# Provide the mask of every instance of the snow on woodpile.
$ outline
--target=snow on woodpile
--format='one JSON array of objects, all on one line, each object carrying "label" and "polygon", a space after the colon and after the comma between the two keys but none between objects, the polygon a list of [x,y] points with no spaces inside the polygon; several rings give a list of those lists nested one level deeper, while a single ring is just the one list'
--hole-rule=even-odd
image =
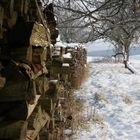
[{"label": "snow on woodpile", "polygon": [[[72,45],[73,46],[69,45],[66,46],[63,42],[63,44],[62,46],[60,42],[53,47],[51,51],[52,53],[52,61],[51,72],[50,74],[52,78],[60,78],[60,80],[69,83],[70,88],[71,87],[78,88],[81,84],[85,78],[86,77],[87,69],[87,53],[86,49],[82,46],[78,44]],[[70,82],[67,82],[68,81]]]},{"label": "snow on woodpile", "polygon": [[72,58],[72,57],[71,53],[67,53],[62,55],[64,56],[62,57],[67,58]]},{"label": "snow on woodpile", "polygon": [[[74,135],[73,140],[140,140],[140,75],[136,74],[132,74],[126,69],[125,69],[123,64],[119,63],[105,63],[100,61],[100,63],[89,63],[89,77],[87,81],[81,86],[81,89],[75,92],[76,98],[83,102],[85,110],[82,112],[82,116],[85,116],[86,127],[84,128],[80,126],[76,135]],[[140,71],[140,60],[136,62],[133,60],[131,60],[131,63],[136,65],[133,67],[137,68],[137,71]]]}]

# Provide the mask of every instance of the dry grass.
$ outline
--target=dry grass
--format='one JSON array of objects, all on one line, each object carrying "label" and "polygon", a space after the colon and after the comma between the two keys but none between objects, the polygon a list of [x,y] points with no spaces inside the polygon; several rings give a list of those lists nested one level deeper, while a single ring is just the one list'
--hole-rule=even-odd
[{"label": "dry grass", "polygon": [[104,57],[101,59],[98,58],[94,59],[94,63],[114,63],[114,59],[113,61],[112,57]]},{"label": "dry grass", "polygon": [[133,102],[132,98],[129,96],[125,96],[123,99],[123,101],[127,104],[132,104]]},{"label": "dry grass", "polygon": [[108,103],[108,101],[106,97],[103,93],[95,93],[95,94],[94,98],[95,102],[96,103],[100,101],[106,101],[104,102]]},{"label": "dry grass", "polygon": [[81,100],[78,100],[76,99],[71,95],[67,101],[66,102],[67,107],[65,109],[67,116],[72,116],[72,119],[67,121],[69,124],[68,124],[72,129],[72,133],[75,133],[77,130],[80,124],[79,125],[79,121],[82,122],[80,120],[82,119],[78,116],[81,116],[79,115],[83,110],[83,105]]},{"label": "dry grass", "polygon": [[75,87],[73,88],[78,89],[81,85],[88,77],[88,70],[89,72],[88,66],[86,63],[84,66],[75,68],[75,69],[72,75],[71,79],[71,83],[72,87]]},{"label": "dry grass", "polygon": [[[92,123],[96,123],[102,125],[104,125],[104,120],[103,116],[99,113],[98,112],[94,107],[84,107],[83,104],[82,100],[80,101],[81,100],[77,100],[76,102],[74,101],[72,105],[73,105],[73,118],[74,116],[73,123],[73,133],[77,133],[76,132],[79,128],[83,129],[87,131],[91,131],[88,129],[90,128],[89,125],[92,121]],[[86,108],[87,114],[83,114],[82,112],[84,111],[85,113],[85,108]]]},{"label": "dry grass", "polygon": [[88,64],[85,64],[84,69],[84,71],[82,81],[83,83],[89,76],[89,68]]},{"label": "dry grass", "polygon": [[103,116],[96,111],[95,111],[92,117],[92,119],[94,123],[103,124],[104,120]]}]

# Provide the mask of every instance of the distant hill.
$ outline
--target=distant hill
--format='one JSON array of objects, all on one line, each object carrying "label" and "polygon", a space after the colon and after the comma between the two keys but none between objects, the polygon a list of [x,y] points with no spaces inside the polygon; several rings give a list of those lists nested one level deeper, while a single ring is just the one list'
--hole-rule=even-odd
[{"label": "distant hill", "polygon": [[[100,57],[111,56],[114,54],[114,51],[110,49],[108,50],[101,50],[97,51],[99,50],[92,51],[88,51],[88,56]],[[130,56],[136,55],[140,55],[140,47],[136,48],[131,49],[130,54]]]}]

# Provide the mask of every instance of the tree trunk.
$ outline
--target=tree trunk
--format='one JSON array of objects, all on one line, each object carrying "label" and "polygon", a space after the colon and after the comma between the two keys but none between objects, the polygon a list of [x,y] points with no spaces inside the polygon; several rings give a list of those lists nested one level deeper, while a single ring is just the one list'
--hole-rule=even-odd
[{"label": "tree trunk", "polygon": [[124,62],[125,68],[126,68],[132,73],[134,73],[133,69],[130,67],[128,63],[129,59],[129,46],[131,45],[125,45],[124,48]]},{"label": "tree trunk", "polygon": [[126,45],[124,47],[124,63],[126,69],[127,67],[127,63],[129,60],[129,47],[130,46]]}]

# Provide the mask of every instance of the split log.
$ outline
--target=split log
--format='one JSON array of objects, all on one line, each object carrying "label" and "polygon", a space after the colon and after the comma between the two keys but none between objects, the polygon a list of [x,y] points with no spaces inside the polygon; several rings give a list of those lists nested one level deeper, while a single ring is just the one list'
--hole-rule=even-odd
[{"label": "split log", "polygon": [[13,122],[6,121],[6,122],[1,123],[0,132],[0,139],[16,139],[25,140],[26,135],[27,131],[27,122],[23,121],[19,121]]}]

